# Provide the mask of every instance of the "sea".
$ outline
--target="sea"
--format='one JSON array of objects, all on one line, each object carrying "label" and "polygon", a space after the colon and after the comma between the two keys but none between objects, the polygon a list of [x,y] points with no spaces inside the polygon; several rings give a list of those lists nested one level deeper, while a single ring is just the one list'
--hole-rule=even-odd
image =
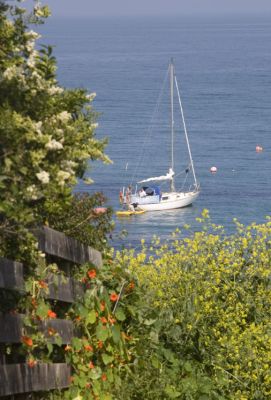
[{"label": "sea", "polygon": [[[169,153],[166,126],[169,122],[168,109],[159,113],[158,122],[152,126],[157,102],[169,61],[173,57],[180,88],[187,129],[197,177],[201,187],[201,194],[192,206],[175,210],[160,212],[151,212],[126,218],[114,217],[115,229],[110,243],[117,248],[126,247],[139,248],[142,239],[149,243],[154,234],[166,241],[175,229],[190,225],[190,233],[201,229],[197,219],[204,209],[208,209],[213,223],[224,226],[226,232],[231,233],[235,230],[234,217],[244,224],[263,223],[271,212],[271,25],[268,16],[233,16],[204,16],[84,18],[61,18],[53,17],[44,25],[37,28],[43,37],[41,42],[53,45],[58,65],[57,75],[60,85],[69,88],[86,88],[88,92],[97,94],[92,106],[99,114],[98,120],[99,124],[96,134],[98,138],[108,138],[106,153],[113,160],[111,165],[90,162],[86,175],[95,181],[91,186],[80,180],[74,190],[78,192],[103,192],[107,198],[107,205],[119,210],[119,192],[130,180],[136,170],[150,130],[154,131],[154,143],[148,155],[146,167],[154,166],[155,174],[162,173],[162,167],[166,166]],[[209,173],[212,166],[217,167],[217,174]],[[256,146],[261,146],[264,151],[256,152]],[[180,150],[180,158],[185,162]]]}]

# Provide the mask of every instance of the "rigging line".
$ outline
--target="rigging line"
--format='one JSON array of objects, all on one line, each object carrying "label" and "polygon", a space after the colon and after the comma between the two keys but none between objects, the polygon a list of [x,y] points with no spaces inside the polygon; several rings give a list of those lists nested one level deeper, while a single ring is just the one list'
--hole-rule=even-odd
[{"label": "rigging line", "polygon": [[188,176],[188,174],[186,174],[185,178],[180,189],[177,190],[182,191],[186,183]]},{"label": "rigging line", "polygon": [[180,175],[184,174],[188,175],[189,170],[187,173],[187,171],[188,167],[184,169],[177,174],[175,174],[175,178],[179,176]]},{"label": "rigging line", "polygon": [[168,71],[166,71],[161,90],[160,91],[153,114],[151,120],[150,125],[147,131],[147,133],[144,139],[141,152],[138,163],[137,164],[135,168],[134,173],[131,180],[131,185],[133,184],[138,172],[139,167],[142,163],[142,161],[146,151],[146,144],[150,137],[153,130],[154,121],[156,116],[158,113],[160,106],[165,87],[169,72],[169,66],[167,70]]},{"label": "rigging line", "polygon": [[196,187],[198,186],[194,168],[192,156],[190,148],[190,145],[187,132],[186,125],[184,117],[183,109],[180,94],[178,84],[176,77],[175,75],[175,84],[177,91],[178,99],[180,107],[182,120],[183,124],[186,141],[188,149],[189,156],[194,180]]}]

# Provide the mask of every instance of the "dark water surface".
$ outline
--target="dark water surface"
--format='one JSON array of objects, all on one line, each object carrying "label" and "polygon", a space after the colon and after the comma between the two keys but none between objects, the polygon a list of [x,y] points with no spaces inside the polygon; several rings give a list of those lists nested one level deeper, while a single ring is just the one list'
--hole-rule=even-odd
[{"label": "dark water surface", "polygon": [[[60,83],[67,87],[85,87],[91,92],[96,92],[95,108],[102,113],[99,120],[98,137],[109,137],[107,153],[115,163],[109,167],[96,163],[90,175],[95,181],[95,185],[87,186],[80,182],[76,190],[91,191],[102,190],[106,195],[111,205],[118,209],[118,193],[123,184],[131,177],[138,159],[140,149],[146,135],[168,63],[170,58],[174,57],[178,78],[181,84],[182,97],[196,171],[202,190],[201,195],[192,207],[159,213],[155,212],[116,221],[117,232],[125,228],[129,233],[123,244],[136,246],[141,238],[149,239],[154,233],[165,238],[177,227],[181,228],[183,224],[190,224],[197,230],[195,219],[205,208],[209,209],[212,218],[215,223],[224,225],[229,233],[233,228],[233,218],[237,217],[242,223],[263,222],[271,210],[271,27],[267,18],[238,18],[226,20],[181,18],[161,19],[68,19],[61,20],[52,18],[50,22],[40,29],[46,42],[56,45],[55,51],[58,61],[58,75]],[[153,161],[158,166],[161,159],[161,165],[166,162],[159,151],[165,149],[164,136],[157,133]],[[219,169],[216,175],[210,174],[209,168],[214,165]],[[265,149],[262,153],[255,153],[257,143]],[[116,246],[121,243],[115,238]],[[124,169],[128,161],[128,171]],[[165,112],[164,119],[169,118]]]}]

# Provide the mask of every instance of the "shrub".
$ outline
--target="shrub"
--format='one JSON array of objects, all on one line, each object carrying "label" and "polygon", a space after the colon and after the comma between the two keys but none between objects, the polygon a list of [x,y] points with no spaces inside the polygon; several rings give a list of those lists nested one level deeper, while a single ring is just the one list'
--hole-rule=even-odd
[{"label": "shrub", "polygon": [[[146,349],[147,362],[140,370],[136,368],[134,382],[148,381],[150,393],[160,381],[161,394],[153,397],[158,399],[167,398],[162,392],[161,381],[169,398],[192,399],[265,399],[270,397],[270,374],[271,354],[270,350],[271,294],[270,272],[271,242],[271,222],[261,225],[252,224],[246,228],[236,221],[237,232],[229,236],[225,235],[222,228],[210,224],[208,212],[204,211],[205,223],[201,232],[196,232],[190,237],[179,240],[175,237],[165,244],[154,243],[152,251],[143,245],[142,252],[136,255],[131,253],[117,254],[118,262],[135,273],[147,292],[156,315],[153,326],[157,331],[156,335],[157,347],[151,359],[151,349]],[[150,372],[156,367],[156,380]],[[146,392],[143,398],[151,398],[151,394],[147,397]],[[168,362],[172,367],[167,367]]]}]

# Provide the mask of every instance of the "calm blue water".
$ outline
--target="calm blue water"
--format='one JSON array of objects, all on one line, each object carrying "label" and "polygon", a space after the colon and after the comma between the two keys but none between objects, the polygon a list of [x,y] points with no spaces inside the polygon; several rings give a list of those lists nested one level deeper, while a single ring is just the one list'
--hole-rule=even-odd
[{"label": "calm blue water", "polygon": [[[129,233],[123,244],[136,246],[142,237],[149,239],[154,233],[165,238],[176,228],[188,223],[192,225],[193,229],[199,229],[195,220],[204,208],[208,208],[215,223],[224,225],[229,232],[233,229],[233,218],[237,217],[242,223],[263,222],[271,212],[271,33],[271,26],[268,20],[263,18],[252,19],[238,18],[225,20],[207,19],[132,19],[60,20],[52,18],[48,24],[40,29],[46,42],[56,45],[55,51],[58,61],[58,75],[60,83],[67,87],[84,87],[97,94],[94,107],[101,112],[97,136],[110,138],[107,153],[115,163],[110,166],[95,164],[89,174],[96,182],[90,187],[80,183],[77,190],[86,191],[103,191],[107,196],[111,205],[118,209],[118,194],[121,187],[131,176],[138,160],[139,151],[146,135],[169,60],[174,57],[178,79],[181,84],[182,97],[196,171],[203,191],[193,207],[160,213],[149,213],[128,219],[116,220],[116,233],[125,228]],[[159,149],[164,149],[163,140],[157,132],[156,140],[155,163],[160,156]],[[214,165],[219,169],[216,175],[210,175],[209,168]],[[264,147],[263,153],[257,154],[254,147],[258,144]],[[114,243],[119,245],[119,240],[115,236]],[[129,165],[126,172],[125,167],[128,161]]]}]

